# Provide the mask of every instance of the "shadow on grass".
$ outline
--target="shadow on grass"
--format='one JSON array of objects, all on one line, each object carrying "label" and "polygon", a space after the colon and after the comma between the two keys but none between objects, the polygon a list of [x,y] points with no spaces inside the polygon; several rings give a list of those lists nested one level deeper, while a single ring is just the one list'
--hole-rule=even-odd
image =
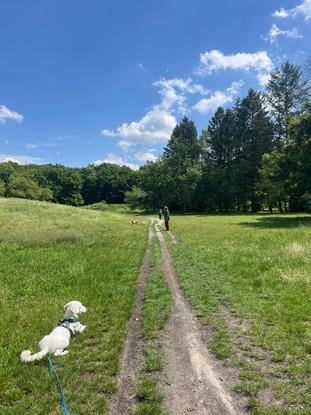
[{"label": "shadow on grass", "polygon": [[311,226],[311,216],[307,216],[287,217],[286,216],[282,217],[265,216],[265,217],[258,218],[255,222],[240,222],[239,225],[244,227],[269,229],[272,228],[295,228],[301,226]]}]

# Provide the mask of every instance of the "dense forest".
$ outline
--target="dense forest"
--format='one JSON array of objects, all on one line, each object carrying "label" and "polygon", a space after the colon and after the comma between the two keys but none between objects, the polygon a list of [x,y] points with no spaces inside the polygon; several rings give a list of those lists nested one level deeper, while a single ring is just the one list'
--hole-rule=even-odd
[{"label": "dense forest", "polygon": [[69,168],[59,165],[31,165],[23,166],[10,162],[0,164],[0,196],[29,198],[79,206],[104,201],[108,203],[127,203],[134,208],[142,207],[148,210],[155,210],[162,204],[166,204],[173,210],[186,211],[257,212],[263,209],[284,211],[311,211],[311,115],[310,84],[304,77],[300,67],[285,61],[281,67],[272,72],[264,92],[250,89],[244,98],[239,98],[231,108],[219,108],[199,136],[194,123],[186,117],[175,127],[163,154],[157,161],[148,163],[137,171],[111,164],[91,165],[84,168]]}]

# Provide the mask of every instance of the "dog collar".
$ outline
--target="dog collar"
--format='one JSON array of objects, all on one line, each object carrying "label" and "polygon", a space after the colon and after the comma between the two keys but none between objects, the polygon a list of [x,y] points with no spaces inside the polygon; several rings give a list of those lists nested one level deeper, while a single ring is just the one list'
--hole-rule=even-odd
[{"label": "dog collar", "polygon": [[65,319],[59,321],[58,325],[68,322],[69,323],[74,323],[79,322],[79,318],[75,317],[77,318],[73,318]]}]

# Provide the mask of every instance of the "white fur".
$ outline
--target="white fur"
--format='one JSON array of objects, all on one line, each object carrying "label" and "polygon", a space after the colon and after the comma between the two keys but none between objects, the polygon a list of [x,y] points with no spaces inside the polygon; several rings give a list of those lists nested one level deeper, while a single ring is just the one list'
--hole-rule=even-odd
[{"label": "white fur", "polygon": [[[37,353],[32,355],[30,350],[26,350],[21,353],[20,357],[22,362],[30,362],[35,360],[39,360],[49,353],[53,354],[55,356],[62,356],[68,354],[69,352],[65,350],[69,345],[70,341],[70,332],[64,327],[58,326],[48,335],[44,336],[39,343],[39,347],[41,351]],[[65,310],[64,319],[77,318],[78,314],[86,312],[88,310],[78,301],[72,301],[67,304],[64,307]],[[67,326],[75,333],[82,333],[86,327],[86,326],[78,322],[74,323],[71,323]]]}]

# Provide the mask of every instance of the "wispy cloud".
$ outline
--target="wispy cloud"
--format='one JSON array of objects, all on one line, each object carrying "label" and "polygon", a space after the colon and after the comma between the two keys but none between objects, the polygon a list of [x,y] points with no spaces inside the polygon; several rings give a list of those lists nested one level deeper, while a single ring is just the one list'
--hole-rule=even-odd
[{"label": "wispy cloud", "polygon": [[273,14],[274,17],[283,18],[294,18],[299,15],[301,15],[304,17],[305,21],[311,21],[311,0],[304,0],[302,3],[293,8],[289,9],[284,9],[283,7],[280,9],[275,11]]},{"label": "wispy cloud", "polygon": [[101,132],[101,135],[109,137],[114,137],[116,134],[117,133],[111,130],[105,129],[104,128]]},{"label": "wispy cloud", "polygon": [[22,165],[27,164],[41,164],[44,162],[41,158],[33,157],[25,155],[16,155],[0,154],[0,162],[4,162],[11,161]]},{"label": "wispy cloud", "polygon": [[264,36],[263,35],[263,39],[270,42],[270,43],[274,43],[277,39],[278,37],[283,36],[287,38],[297,39],[298,38],[302,38],[303,36],[298,32],[297,28],[294,28],[286,30],[282,30],[275,24],[273,24],[268,33]]},{"label": "wispy cloud", "polygon": [[253,53],[239,53],[227,55],[218,50],[212,50],[200,54],[200,65],[195,73],[196,73],[202,76],[208,75],[223,70],[231,70],[249,72],[254,71],[260,84],[264,85],[267,79],[267,77],[273,68],[273,64],[271,59],[266,51],[260,51]]},{"label": "wispy cloud", "polygon": [[143,63],[141,63],[141,62],[137,64],[138,69],[144,72],[147,72],[147,68],[145,67]]},{"label": "wispy cloud", "polygon": [[24,118],[23,115],[20,114],[8,108],[4,105],[0,105],[0,123],[4,123],[8,120],[12,120],[17,122],[20,123],[22,122]]},{"label": "wispy cloud", "polygon": [[161,78],[161,79],[153,83],[153,85],[159,88],[159,92],[162,97],[162,102],[157,106],[160,108],[166,110],[171,110],[175,106],[180,113],[184,114],[187,109],[185,103],[186,98],[184,94],[205,94],[209,92],[201,85],[194,83],[191,78],[184,79],[178,78],[169,79]]},{"label": "wispy cloud", "polygon": [[151,161],[153,162],[157,160],[157,156],[153,153],[153,150],[149,150],[145,152],[139,152],[134,155],[135,159],[141,162],[146,163],[147,161]]},{"label": "wispy cloud", "polygon": [[101,160],[96,160],[91,164],[98,165],[105,163],[115,164],[121,166],[126,166],[134,170],[136,170],[138,169],[138,165],[130,162],[128,160],[124,159],[123,158],[112,153],[110,153],[105,159]]},{"label": "wispy cloud", "polygon": [[229,87],[224,91],[215,91],[210,97],[202,99],[195,104],[193,108],[202,114],[207,114],[205,113],[213,112],[219,107],[229,103],[232,103],[237,96],[243,85],[243,81],[241,80],[238,82],[233,82],[230,87]]},{"label": "wispy cloud", "polygon": [[61,141],[71,139],[78,138],[81,136],[78,134],[60,134],[62,135],[55,136],[51,138],[50,139],[54,141]]}]

